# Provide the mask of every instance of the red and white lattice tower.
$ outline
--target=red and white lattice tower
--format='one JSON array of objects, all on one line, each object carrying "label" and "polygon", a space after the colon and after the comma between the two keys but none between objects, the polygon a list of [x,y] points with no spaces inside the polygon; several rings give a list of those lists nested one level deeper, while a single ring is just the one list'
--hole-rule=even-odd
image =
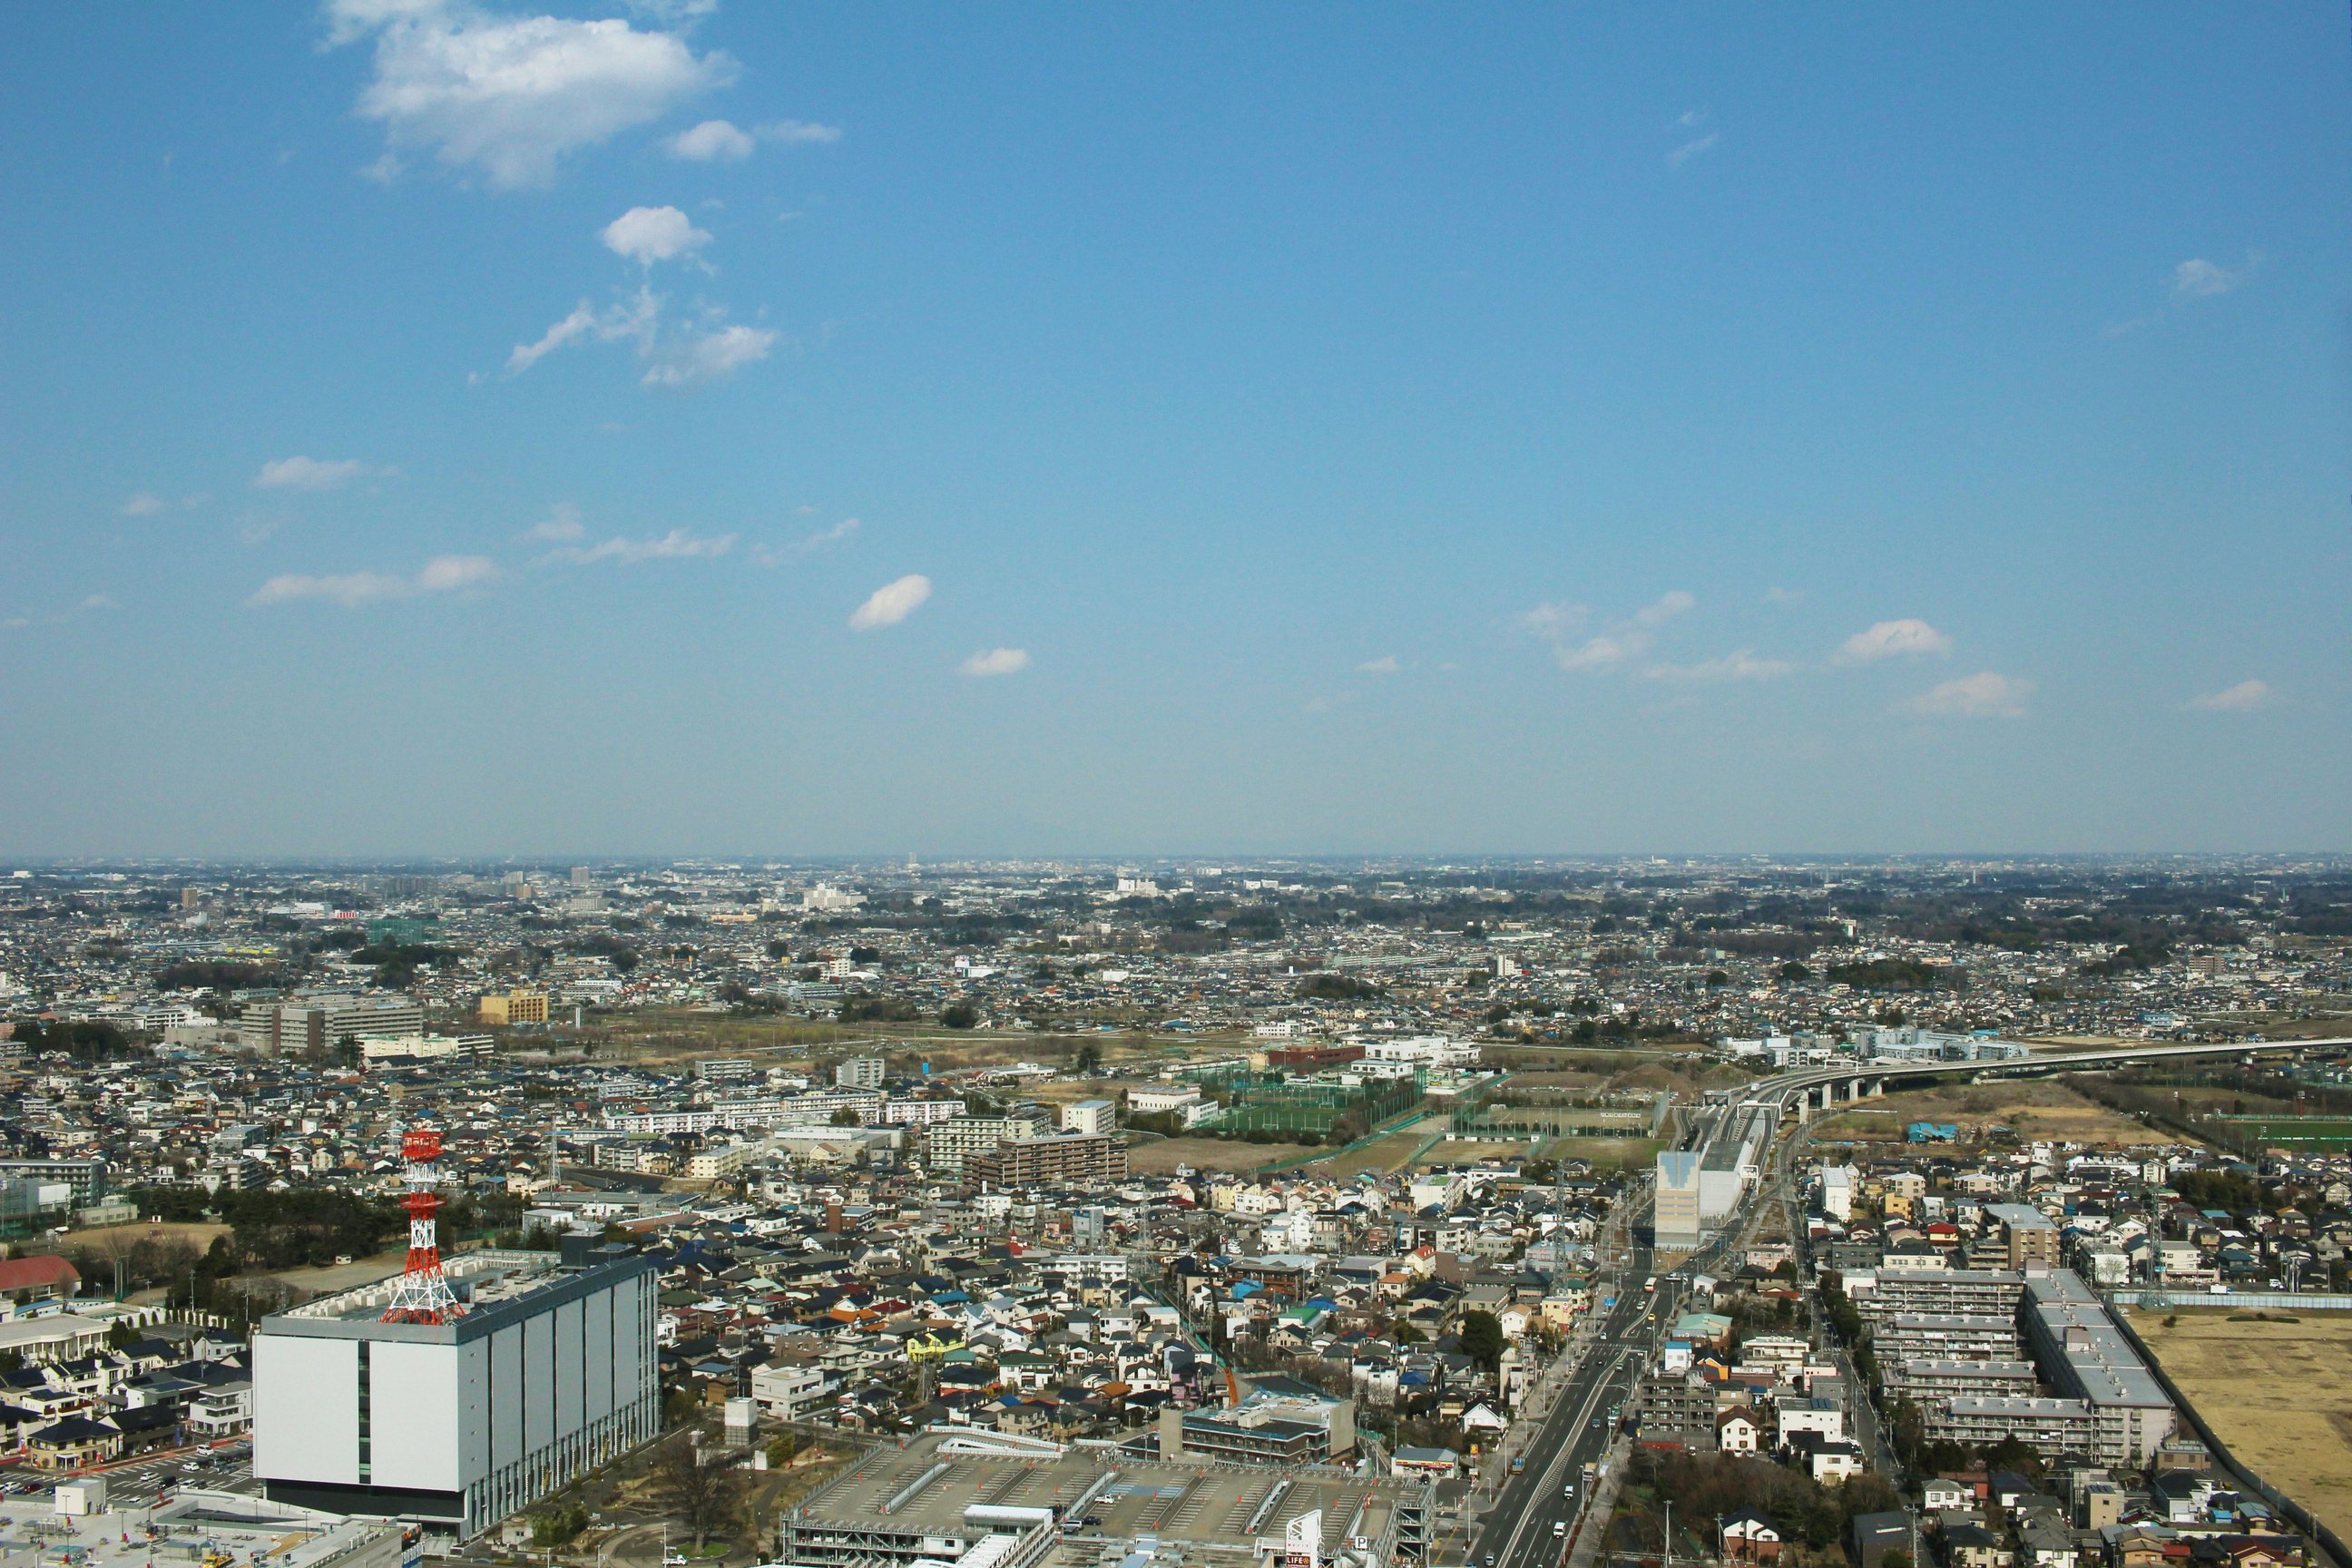
[{"label": "red and white lattice tower", "polygon": [[446,1276],[438,1247],[435,1215],[442,1202],[435,1190],[438,1178],[435,1164],[442,1147],[442,1134],[436,1129],[411,1128],[404,1136],[402,1144],[407,1190],[401,1203],[409,1216],[409,1245],[405,1269],[395,1284],[393,1298],[382,1321],[437,1324],[452,1321],[464,1312]]}]

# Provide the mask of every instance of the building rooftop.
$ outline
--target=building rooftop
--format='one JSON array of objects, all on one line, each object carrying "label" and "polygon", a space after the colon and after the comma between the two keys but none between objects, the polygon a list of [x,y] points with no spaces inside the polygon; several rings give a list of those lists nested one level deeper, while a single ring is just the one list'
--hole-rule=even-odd
[{"label": "building rooftop", "polygon": [[324,1568],[373,1547],[359,1562],[389,1564],[399,1562],[401,1528],[394,1524],[314,1512],[236,1494],[193,1491],[154,1509],[117,1509],[80,1517],[52,1513],[48,1494],[36,1494],[16,1515],[0,1514],[0,1552],[10,1556],[37,1547],[43,1561],[60,1561],[68,1551],[77,1568],[196,1568],[211,1546],[241,1562],[268,1563],[271,1568]]},{"label": "building rooftop", "polygon": [[1074,1562],[1094,1563],[1104,1542],[1150,1536],[1162,1542],[1247,1549],[1257,1538],[1278,1538],[1286,1521],[1320,1508],[1327,1543],[1354,1535],[1379,1539],[1391,1530],[1400,1499],[1422,1497],[1422,1483],[1375,1480],[1336,1469],[1139,1460],[1100,1447],[1055,1450],[1051,1445],[1015,1443],[996,1453],[975,1451],[999,1442],[984,1433],[964,1438],[933,1430],[898,1448],[876,1451],[794,1510],[796,1531],[832,1529],[958,1540],[966,1551],[992,1531],[986,1521],[967,1521],[966,1509],[1055,1508],[1069,1521],[1100,1519],[1100,1525],[1080,1527],[1062,1543]]}]

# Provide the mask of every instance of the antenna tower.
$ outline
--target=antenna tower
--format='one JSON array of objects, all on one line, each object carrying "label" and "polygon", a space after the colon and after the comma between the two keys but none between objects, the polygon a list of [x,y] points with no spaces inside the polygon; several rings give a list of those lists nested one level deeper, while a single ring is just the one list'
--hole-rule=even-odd
[{"label": "antenna tower", "polygon": [[409,1246],[405,1269],[395,1284],[392,1301],[382,1321],[442,1325],[454,1321],[464,1313],[442,1268],[435,1215],[442,1202],[435,1189],[438,1179],[435,1164],[443,1144],[440,1131],[413,1126],[402,1138],[406,1188],[402,1204],[409,1217]]}]

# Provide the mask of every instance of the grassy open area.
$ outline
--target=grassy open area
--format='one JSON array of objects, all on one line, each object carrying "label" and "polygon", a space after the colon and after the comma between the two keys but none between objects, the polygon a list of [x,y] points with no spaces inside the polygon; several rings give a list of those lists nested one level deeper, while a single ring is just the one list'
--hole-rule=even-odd
[{"label": "grassy open area", "polygon": [[1146,1141],[1130,1144],[1129,1153],[1129,1171],[1140,1174],[1171,1174],[1181,1163],[1202,1171],[1248,1172],[1278,1161],[1290,1160],[1313,1152],[1312,1146],[1280,1142],[1262,1143],[1200,1137],[1178,1137]]},{"label": "grassy open area", "polygon": [[1640,1169],[1651,1166],[1663,1145],[1660,1141],[1646,1138],[1632,1139],[1566,1137],[1550,1141],[1539,1151],[1541,1157],[1557,1160],[1580,1159],[1590,1161],[1596,1174],[1626,1168]]},{"label": "grassy open area", "polygon": [[2171,1311],[2133,1310],[2131,1323],[2204,1420],[2240,1459],[2337,1531],[2352,1531],[2352,1312],[2305,1312],[2294,1321],[2224,1310]]},{"label": "grassy open area", "polygon": [[1365,1171],[1390,1173],[1398,1170],[1434,1129],[1426,1123],[1416,1125],[1381,1136],[1366,1143],[1310,1164],[1307,1169],[1343,1178]]},{"label": "grassy open area", "polygon": [[1958,1125],[1963,1142],[1979,1142],[1990,1126],[2006,1126],[2023,1141],[2048,1140],[2121,1146],[2179,1141],[2175,1134],[2152,1129],[2099,1105],[2062,1081],[2043,1080],[1993,1080],[1979,1084],[1941,1084],[1929,1088],[1898,1090],[1850,1104],[1813,1123],[1809,1132],[1813,1142],[1903,1141],[1908,1122],[1926,1121]]}]

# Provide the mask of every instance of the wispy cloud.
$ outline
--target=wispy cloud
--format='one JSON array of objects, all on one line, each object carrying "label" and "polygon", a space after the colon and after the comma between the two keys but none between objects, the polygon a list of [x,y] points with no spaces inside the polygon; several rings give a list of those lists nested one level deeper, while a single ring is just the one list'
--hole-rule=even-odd
[{"label": "wispy cloud", "polygon": [[2201,258],[2193,258],[2179,263],[2173,270],[2170,285],[2171,298],[2178,302],[2228,294],[2251,279],[2260,258],[2250,254],[2244,266],[2231,268]]},{"label": "wispy cloud", "polygon": [[1400,673],[1403,667],[1399,659],[1392,654],[1363,661],[1355,667],[1358,673],[1380,676],[1387,676]]},{"label": "wispy cloud", "polygon": [[1575,671],[1608,671],[1636,660],[1649,650],[1658,628],[1690,611],[1697,602],[1690,593],[1675,590],[1590,637],[1582,635],[1590,616],[1584,606],[1554,603],[1540,605],[1516,618],[1519,628],[1552,645],[1555,661],[1564,669]]},{"label": "wispy cloud", "polygon": [[680,389],[730,376],[739,368],[766,358],[780,337],[774,331],[735,323],[690,338],[646,371],[641,381],[649,387]]},{"label": "wispy cloud", "polygon": [[1790,661],[1756,656],[1751,649],[1743,648],[1719,658],[1685,665],[1662,664],[1651,666],[1642,672],[1645,678],[1677,684],[1708,684],[1780,679],[1794,672],[1797,667]]},{"label": "wispy cloud", "polygon": [[792,120],[782,121],[747,130],[721,118],[705,121],[667,139],[663,145],[672,157],[688,162],[739,161],[747,158],[763,142],[785,146],[824,144],[838,142],[843,133],[839,127]]},{"label": "wispy cloud", "polygon": [[579,342],[634,342],[641,353],[651,353],[664,300],[642,286],[628,296],[600,310],[583,300],[572,312],[549,327],[540,339],[529,344],[516,344],[504,363],[507,375],[520,375],[555,350]]},{"label": "wispy cloud", "polygon": [[1897,711],[1923,717],[1942,717],[2015,719],[2024,716],[2035,685],[2032,680],[1985,671],[1942,683],[1898,706]]},{"label": "wispy cloud", "polygon": [[1945,658],[1953,650],[1952,639],[1923,620],[1908,617],[1879,622],[1846,639],[1838,650],[1832,662],[1850,665],[1872,663],[1889,658],[1929,656]]},{"label": "wispy cloud", "polygon": [[317,491],[337,489],[359,479],[392,477],[395,470],[353,459],[320,460],[303,455],[266,461],[250,483],[257,489]]},{"label": "wispy cloud", "polygon": [[246,600],[250,608],[319,598],[350,608],[429,594],[445,594],[486,587],[502,575],[493,561],[478,556],[445,555],[430,559],[412,578],[371,572],[319,575],[290,574],[272,577]]},{"label": "wispy cloud", "polygon": [[2270,706],[2276,701],[2275,691],[2265,682],[2259,679],[2247,679],[2226,689],[2194,698],[2186,705],[2192,710],[2214,712],[2244,712]]},{"label": "wispy cloud", "polygon": [[578,20],[551,16],[502,16],[460,0],[330,0],[325,8],[330,47],[373,39],[373,70],[358,100],[357,113],[383,126],[388,148],[377,177],[396,176],[404,153],[425,149],[445,167],[501,189],[549,184],[567,157],[658,119],[701,94],[733,80],[739,68],[721,52],[697,53],[676,30],[639,29],[622,18]]},{"label": "wispy cloud", "polygon": [[530,529],[524,536],[527,540],[544,542],[570,542],[583,538],[585,531],[579,507],[569,501],[556,503],[551,508],[549,516]]},{"label": "wispy cloud", "polygon": [[701,537],[683,529],[674,529],[661,536],[639,540],[614,537],[592,546],[566,546],[541,557],[541,563],[591,564],[606,562],[625,565],[662,560],[711,559],[730,554],[738,541],[736,533]]},{"label": "wispy cloud", "polygon": [[877,589],[862,603],[848,620],[853,630],[866,631],[898,625],[928,600],[932,591],[931,580],[921,574],[907,574]]},{"label": "wispy cloud", "polygon": [[1670,167],[1679,168],[1692,160],[1707,153],[1717,146],[1720,139],[1718,133],[1710,132],[1685,142],[1666,153],[1665,159]]},{"label": "wispy cloud", "polygon": [[962,676],[979,678],[1008,676],[1026,670],[1031,665],[1031,657],[1024,648],[997,647],[971,654],[961,663],[958,670]]},{"label": "wispy cloud", "polygon": [[119,508],[121,515],[135,517],[154,515],[167,510],[167,503],[160,497],[151,492],[142,491],[130,496]]},{"label": "wispy cloud", "polygon": [[849,518],[784,546],[756,545],[751,552],[751,560],[759,565],[777,565],[802,559],[854,535],[863,526],[858,519]]}]

